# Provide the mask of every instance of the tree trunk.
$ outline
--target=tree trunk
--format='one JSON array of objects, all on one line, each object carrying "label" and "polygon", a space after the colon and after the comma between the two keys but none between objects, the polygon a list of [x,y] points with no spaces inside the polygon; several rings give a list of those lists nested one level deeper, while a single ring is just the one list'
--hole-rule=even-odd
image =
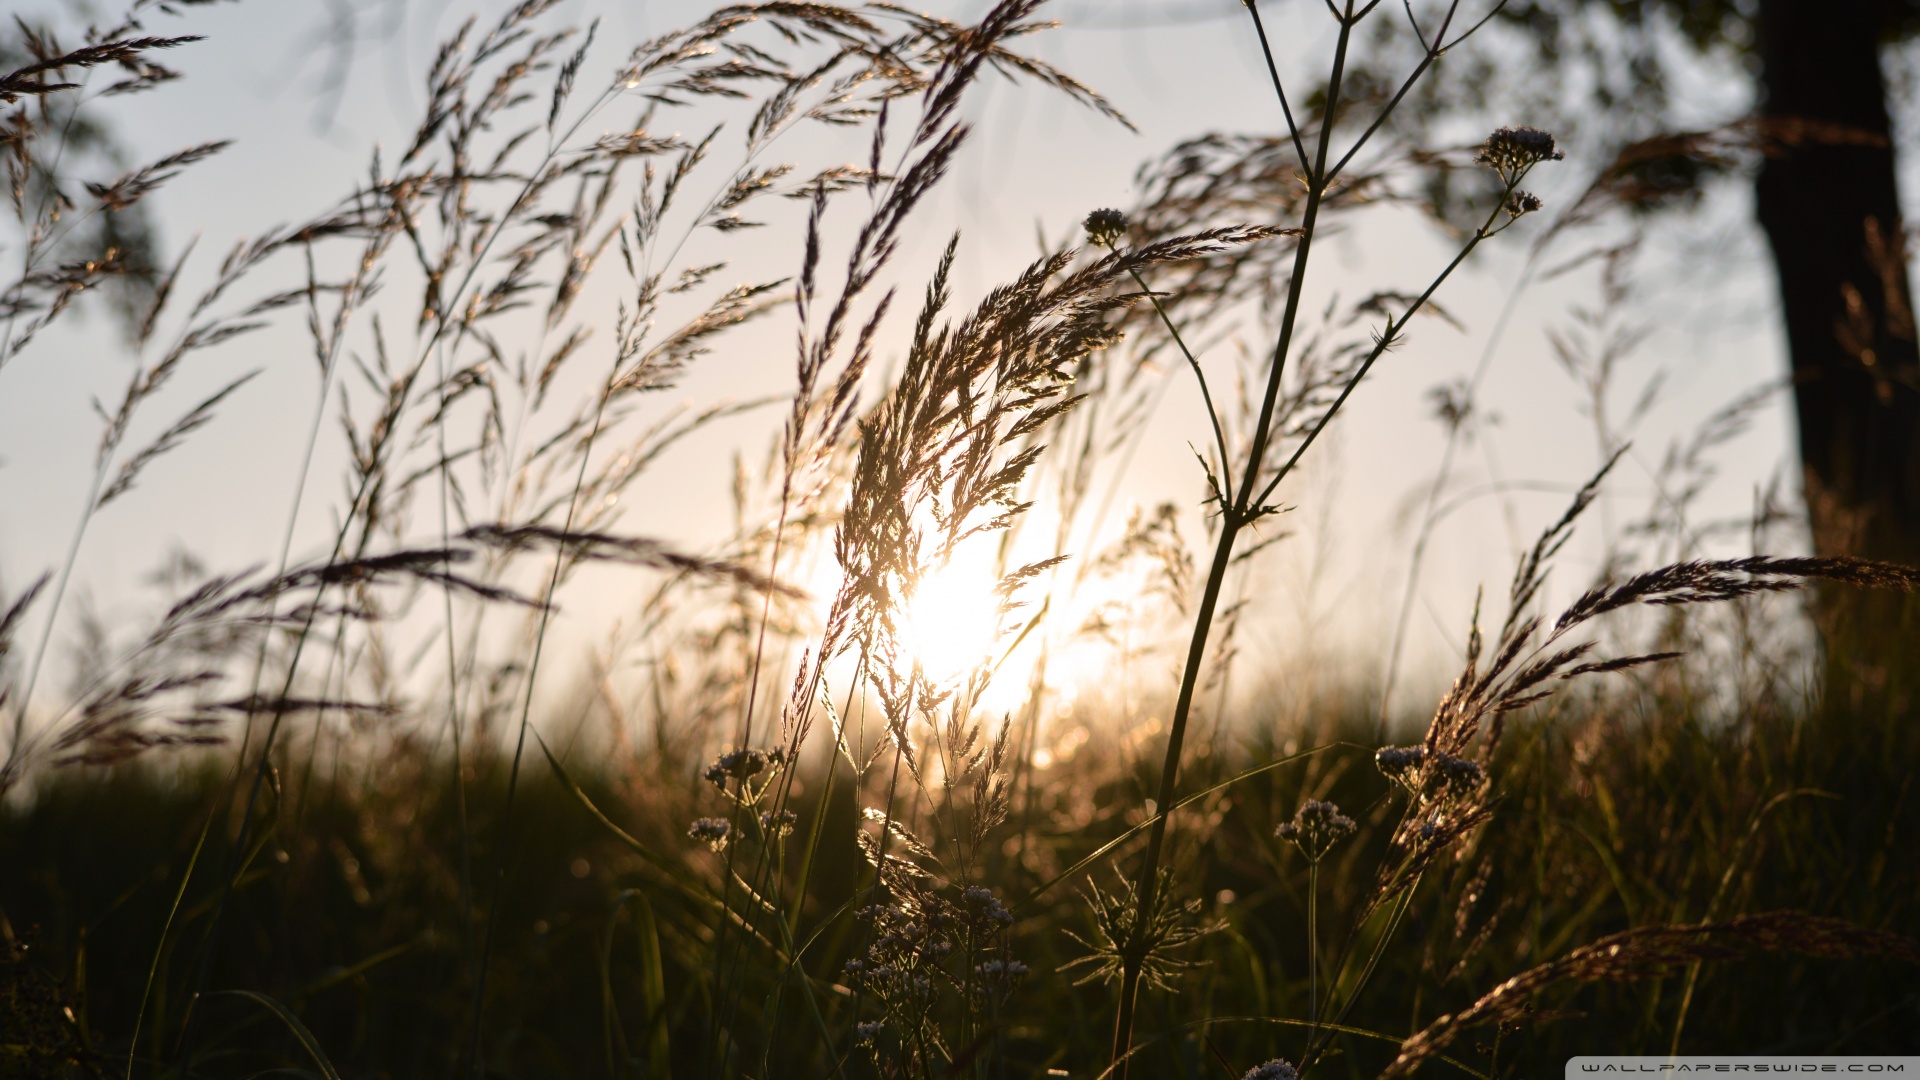
[{"label": "tree trunk", "polygon": [[[1885,93],[1878,52],[1885,11],[1877,0],[1762,0],[1759,17],[1769,152],[1757,181],[1757,211],[1777,265],[1795,391],[1806,496],[1815,551],[1920,564],[1920,374]],[[1869,695],[1914,682],[1916,605],[1894,596],[1870,597],[1833,590],[1820,603],[1832,674]]]}]

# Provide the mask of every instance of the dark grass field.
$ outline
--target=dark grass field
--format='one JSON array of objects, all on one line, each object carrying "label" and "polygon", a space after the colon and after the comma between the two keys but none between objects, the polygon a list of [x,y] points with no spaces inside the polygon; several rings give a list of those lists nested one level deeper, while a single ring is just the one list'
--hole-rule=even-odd
[{"label": "dark grass field", "polygon": [[[1909,935],[1920,931],[1920,804],[1910,784],[1920,736],[1909,717],[1763,712],[1728,725],[1700,725],[1679,701],[1650,693],[1559,709],[1518,729],[1495,772],[1502,796],[1484,833],[1425,878],[1366,998],[1341,1023],[1394,1039],[1345,1035],[1321,1066],[1327,1075],[1370,1077],[1394,1058],[1394,1042],[1522,970],[1633,925],[1704,922],[1788,908]],[[683,838],[696,788],[691,764],[582,758],[563,784],[543,762],[523,780],[509,848],[472,847],[476,866],[506,864],[481,1041],[492,1070],[510,1076],[703,1075],[718,1022],[730,1025],[727,1075],[825,1076],[848,1046],[826,1042],[790,994],[775,1008],[778,962],[762,949],[738,954],[737,1003],[717,1011],[711,950],[716,920],[675,884],[678,872],[707,879],[720,858]],[[206,985],[253,987],[298,1015],[341,1076],[406,1077],[453,1074],[470,1038],[471,951],[482,922],[461,917],[461,838],[445,765],[399,746],[327,786],[284,792],[236,886]],[[153,1075],[177,1043],[219,876],[203,863],[162,932],[202,823],[224,788],[217,771],[150,766],[61,776],[7,807],[0,829],[0,905],[15,954],[5,969],[11,1076],[120,1074]],[[1325,752],[1220,790],[1174,832],[1175,873],[1207,933],[1177,954],[1171,993],[1148,993],[1139,1061],[1152,1075],[1211,1076],[1300,1050],[1306,1009],[1304,861],[1271,834],[1302,793],[1354,808],[1361,834],[1320,868],[1328,941],[1359,896],[1390,822],[1388,788],[1364,749],[1332,728]],[[1717,962],[1650,969],[1643,980],[1559,983],[1528,997],[1525,1016],[1460,1039],[1448,1052],[1470,1071],[1501,1076],[1554,1076],[1571,1054],[1684,1053],[1920,1053],[1920,977],[1911,963],[1885,956],[1807,957],[1790,948],[1733,947]],[[993,1019],[989,1033],[1006,1076],[1096,1076],[1104,1067],[1111,989],[1058,972],[1094,933],[1081,893],[1116,887],[1105,866],[1019,908],[1010,948],[1032,971]],[[1148,777],[1145,767],[1088,753],[1047,770],[1032,791],[1031,825],[1000,841],[987,875],[1018,897],[1119,831]],[[249,998],[213,995],[198,1002],[205,1076],[317,1067],[275,1013]],[[827,1032],[846,1038],[850,993],[835,977],[854,950],[844,918],[802,957],[822,988]],[[870,874],[851,844],[823,842],[801,936]],[[504,792],[501,761],[480,765],[467,791],[471,835],[493,837]],[[826,809],[828,837],[852,835],[854,809],[844,768]],[[136,1048],[129,1042],[150,965],[155,965],[149,1024]],[[817,771],[796,803],[803,828],[822,810]],[[587,799],[651,852],[644,856],[599,822]],[[1225,776],[1238,761],[1205,761],[1195,775]]]}]

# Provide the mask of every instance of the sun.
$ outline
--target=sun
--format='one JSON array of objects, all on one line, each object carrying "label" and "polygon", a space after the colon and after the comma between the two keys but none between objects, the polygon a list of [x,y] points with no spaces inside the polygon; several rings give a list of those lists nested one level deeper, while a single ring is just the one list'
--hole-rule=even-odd
[{"label": "sun", "polygon": [[1001,603],[991,567],[958,558],[921,578],[906,601],[900,630],[906,657],[915,662],[937,683],[960,678],[991,657],[1000,636]]},{"label": "sun", "polygon": [[[1004,610],[1000,588],[1003,569],[994,544],[961,544],[949,560],[926,571],[912,588],[894,592],[894,674],[904,678],[917,666],[936,685],[952,686],[986,664],[991,677],[969,704],[993,714],[1023,715],[1039,692],[1050,709],[1066,708],[1089,692],[1097,696],[1117,689],[1122,652],[1140,652],[1151,644],[1144,639],[1117,640],[1086,628],[1101,620],[1132,624],[1136,610],[1149,603],[1155,591],[1143,570],[1129,565],[1082,576],[1049,572],[1022,584],[1012,608]],[[821,620],[828,618],[833,600],[844,585],[843,570],[828,552],[812,565],[808,578]],[[1018,551],[1012,561],[1033,555]]]}]

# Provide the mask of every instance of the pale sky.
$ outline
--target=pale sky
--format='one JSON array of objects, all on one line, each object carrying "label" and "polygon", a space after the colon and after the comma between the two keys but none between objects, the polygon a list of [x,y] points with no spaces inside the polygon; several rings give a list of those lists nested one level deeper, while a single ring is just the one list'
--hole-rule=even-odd
[{"label": "pale sky", "polygon": [[[1140,127],[1137,135],[1044,90],[988,78],[967,107],[977,131],[895,269],[903,300],[919,295],[928,262],[955,227],[962,231],[955,305],[963,307],[1032,258],[1036,228],[1061,237],[1092,208],[1130,204],[1134,168],[1181,138],[1211,130],[1271,131],[1280,122],[1238,0],[1064,0],[1050,11],[1062,28],[1026,39],[1026,48],[1103,92]],[[432,45],[471,10],[493,18],[502,4],[462,0],[363,2],[370,23],[394,19],[392,33],[361,47],[336,106],[322,93],[328,13],[345,2],[248,0],[149,21],[150,33],[207,35],[167,58],[185,80],[115,104],[115,129],[140,161],[218,137],[237,140],[230,151],[189,171],[152,198],[167,253],[197,235],[196,263],[202,273],[237,239],[321,210],[362,176],[373,144],[394,148],[411,130]],[[1318,655],[1381,662],[1402,586],[1415,514],[1444,442],[1425,395],[1479,362],[1538,221],[1524,221],[1439,296],[1466,331],[1426,319],[1375,371],[1283,497],[1299,508],[1287,523],[1299,533],[1271,554],[1256,603],[1264,616],[1247,654],[1309,647]],[[297,321],[195,358],[139,431],[148,436],[226,378],[263,368],[206,429],[148,470],[138,490],[104,512],[85,538],[61,626],[86,602],[115,623],[150,614],[158,598],[138,583],[176,545],[221,571],[274,560],[315,401],[316,369]],[[1438,529],[1415,615],[1409,667],[1416,699],[1448,672],[1478,585],[1501,597],[1518,542],[1528,542],[1595,466],[1595,442],[1577,389],[1551,358],[1545,333],[1597,301],[1595,274],[1583,270],[1528,291],[1491,356],[1485,404],[1500,420],[1464,457],[1455,489],[1469,500]],[[1665,371],[1663,398],[1640,427],[1608,511],[1615,522],[1639,514],[1666,446],[1745,389],[1783,372],[1764,245],[1737,190],[1692,220],[1663,222],[1640,263],[1642,297],[1629,314],[1650,336],[1622,374],[1621,411],[1650,376]],[[99,428],[88,399],[114,400],[129,364],[100,320],[43,337],[0,373],[0,578],[8,595],[62,559],[81,507]],[[779,419],[773,409],[720,426],[682,446],[639,483],[622,529],[702,549],[726,534],[733,453],[761,462]],[[1322,250],[1307,308],[1384,289],[1415,290],[1448,258],[1448,242],[1412,215],[1387,209]],[[1174,371],[1151,440],[1128,473],[1123,502],[1197,504],[1201,478],[1183,444],[1205,445],[1206,427],[1188,372]],[[790,333],[776,326],[702,362],[659,406],[781,394],[793,385]],[[581,85],[595,86],[636,40],[694,19],[717,4],[564,0],[552,24],[604,19]],[[1718,456],[1722,473],[1701,512],[1737,515],[1790,454],[1789,410],[1775,406]],[[294,550],[322,555],[341,488],[338,426],[329,412]],[[1290,62],[1323,55],[1332,27],[1317,1],[1285,0],[1265,5]],[[617,590],[568,597],[558,640],[590,641],[621,608]],[[724,256],[773,276],[791,272],[795,245],[750,233]],[[1581,189],[1598,163],[1572,157],[1535,175],[1549,206]],[[1570,549],[1559,596],[1586,582],[1596,547]],[[929,6],[956,19],[978,17],[985,0],[951,0]],[[1737,88],[1706,93],[1713,108],[1739,113]],[[1513,487],[1505,496],[1473,495],[1497,477]],[[45,605],[28,624],[29,641],[39,636]],[[635,110],[608,111],[609,130]],[[893,343],[907,321],[896,307]]]}]

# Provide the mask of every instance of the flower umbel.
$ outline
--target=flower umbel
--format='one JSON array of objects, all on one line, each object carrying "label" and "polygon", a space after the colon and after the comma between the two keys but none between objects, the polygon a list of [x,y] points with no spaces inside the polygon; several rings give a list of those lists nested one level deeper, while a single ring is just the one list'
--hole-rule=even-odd
[{"label": "flower umbel", "polygon": [[1089,238],[1094,243],[1101,246],[1111,247],[1125,237],[1127,226],[1127,216],[1120,210],[1107,208],[1093,211],[1088,215],[1083,224]]},{"label": "flower umbel", "polygon": [[1283,1059],[1276,1058],[1256,1066],[1245,1073],[1241,1080],[1296,1080],[1297,1072],[1293,1065]]},{"label": "flower umbel", "polygon": [[1486,772],[1482,765],[1469,759],[1445,753],[1430,753],[1425,746],[1385,747],[1375,753],[1376,764],[1384,776],[1405,788],[1423,803],[1461,798],[1470,795],[1486,781]]},{"label": "flower umbel", "polygon": [[768,764],[769,755],[757,749],[746,748],[722,754],[705,770],[704,779],[722,788],[730,778],[743,783],[762,772]]},{"label": "flower umbel", "polygon": [[1300,807],[1291,821],[1280,825],[1276,830],[1276,835],[1297,845],[1309,860],[1317,861],[1336,843],[1355,832],[1357,828],[1355,821],[1341,813],[1337,805],[1327,801],[1309,800]]},{"label": "flower umbel", "polygon": [[1420,746],[1386,747],[1377,751],[1375,757],[1377,767],[1388,779],[1411,790],[1417,787],[1417,775],[1426,757],[1425,747]]},{"label": "flower umbel", "polygon": [[1004,1000],[1029,973],[1028,966],[1016,960],[991,960],[975,966],[973,990],[975,995],[996,1003]]},{"label": "flower umbel", "polygon": [[688,831],[689,837],[705,843],[716,852],[723,850],[727,843],[731,832],[730,823],[725,819],[709,817],[695,819]]},{"label": "flower umbel", "polygon": [[777,812],[763,811],[759,816],[759,824],[763,834],[770,839],[784,839],[792,834],[797,818],[794,812],[789,810],[782,810]]},{"label": "flower umbel", "polygon": [[1517,189],[1508,196],[1504,207],[1510,218],[1516,219],[1521,216],[1540,210],[1543,205],[1540,199],[1532,193]]},{"label": "flower umbel", "polygon": [[993,895],[991,891],[983,887],[975,886],[965,889],[963,895],[970,918],[985,932],[1009,925],[1015,920],[1002,901]]},{"label": "flower umbel", "polygon": [[1502,127],[1489,136],[1476,161],[1493,169],[1511,184],[1534,165],[1544,161],[1562,160],[1565,154],[1556,148],[1555,139],[1551,134],[1529,127],[1510,128]]},{"label": "flower umbel", "polygon": [[1437,797],[1460,797],[1470,794],[1484,783],[1486,777],[1484,768],[1476,762],[1464,758],[1443,754],[1435,756],[1429,771],[1430,775],[1426,786],[1431,794]]}]

